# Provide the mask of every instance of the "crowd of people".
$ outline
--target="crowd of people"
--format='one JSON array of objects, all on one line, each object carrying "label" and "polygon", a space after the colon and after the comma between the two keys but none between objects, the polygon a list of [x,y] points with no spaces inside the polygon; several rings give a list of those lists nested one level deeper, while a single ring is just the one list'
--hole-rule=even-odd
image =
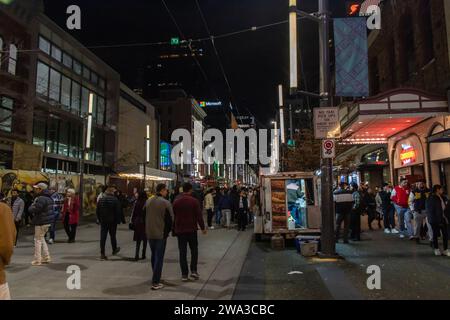
[{"label": "crowd of people", "polygon": [[[259,190],[250,188],[224,188],[194,189],[190,183],[186,183],[182,186],[177,186],[170,192],[165,184],[157,185],[155,194],[137,190],[129,198],[113,185],[105,186],[97,198],[96,216],[100,231],[100,261],[108,260],[106,253],[106,243],[109,234],[113,256],[120,252],[116,235],[118,225],[126,223],[125,209],[130,207],[129,229],[133,230],[133,239],[136,243],[134,261],[146,259],[147,245],[151,251],[151,264],[153,272],[152,290],[162,289],[161,277],[167,238],[171,235],[177,237],[182,281],[196,280],[200,277],[197,270],[198,256],[198,243],[197,232],[199,228],[204,235],[209,230],[222,227],[230,229],[235,221],[239,231],[244,231],[248,225],[252,223],[259,206]],[[80,218],[80,201],[75,189],[68,189],[65,195],[59,193],[45,183],[38,183],[33,188],[32,199],[28,199],[29,193],[25,194],[13,189],[8,197],[1,196],[0,203],[0,299],[9,297],[9,290],[6,283],[4,268],[10,261],[13,248],[17,246],[20,230],[23,225],[34,227],[34,258],[31,263],[33,267],[51,263],[52,259],[49,248],[55,241],[57,222],[61,222],[67,236],[67,244],[76,242],[77,229]],[[191,254],[190,266],[187,259],[188,246]],[[206,225],[203,216],[205,210],[207,218]]]},{"label": "crowd of people", "polygon": [[[448,250],[448,238],[450,215],[450,202],[444,194],[444,188],[440,185],[434,185],[430,191],[423,180],[410,185],[406,179],[401,179],[398,186],[393,187],[387,183],[383,184],[382,188],[371,189],[367,183],[359,185],[355,183],[349,184],[341,182],[334,192],[334,197],[336,217],[336,242],[342,237],[344,243],[349,243],[349,239],[355,241],[361,241],[361,215],[368,215],[368,228],[373,231],[373,222],[377,220],[378,228],[384,228],[384,234],[398,234],[400,238],[407,238],[416,242],[427,239],[430,243],[435,255],[441,255],[450,256],[450,250]],[[439,249],[439,240],[442,236],[443,250]],[[342,223],[344,227],[341,235]]]}]

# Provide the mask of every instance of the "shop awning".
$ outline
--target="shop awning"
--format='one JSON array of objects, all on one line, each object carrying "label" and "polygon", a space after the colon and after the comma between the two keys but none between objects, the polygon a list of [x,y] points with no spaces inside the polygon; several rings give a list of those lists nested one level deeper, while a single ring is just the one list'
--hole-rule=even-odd
[{"label": "shop awning", "polygon": [[387,143],[388,138],[428,118],[436,116],[448,114],[449,112],[448,101],[443,97],[435,96],[420,90],[403,88],[389,91],[381,94],[377,96],[351,103],[344,103],[339,108],[342,137],[344,143],[357,144],[374,144]]},{"label": "shop awning", "polygon": [[[160,170],[146,166],[145,174],[146,180],[153,181],[171,181],[176,180],[176,173]],[[144,179],[144,168],[143,164],[138,166],[120,168],[123,169],[117,175],[124,178],[133,179]]]},{"label": "shop awning", "polygon": [[450,141],[450,129],[438,133],[429,137],[428,138],[428,142],[431,143],[449,143]]}]

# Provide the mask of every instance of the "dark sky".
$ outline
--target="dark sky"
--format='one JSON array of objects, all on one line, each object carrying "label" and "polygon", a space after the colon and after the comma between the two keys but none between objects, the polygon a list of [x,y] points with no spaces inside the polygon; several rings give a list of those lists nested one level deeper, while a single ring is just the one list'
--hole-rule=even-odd
[{"label": "dark sky", "polygon": [[[203,84],[189,93],[199,99],[219,99],[225,101],[231,100],[241,113],[250,112],[263,124],[268,125],[275,115],[277,103],[277,85],[281,83],[287,86],[289,78],[288,23],[256,31],[244,33],[216,40],[216,46],[231,87],[231,95],[228,90],[210,41],[206,41],[198,45],[205,50],[205,56],[199,59],[208,80],[201,79]],[[161,0],[45,0],[46,14],[64,29],[67,21],[66,8],[72,4],[80,5],[82,12],[82,31],[67,31],[87,46],[127,44],[147,42],[169,41],[172,36],[180,36]],[[288,0],[198,0],[206,19],[212,35],[218,35],[282,21],[288,18]],[[104,60],[120,73],[124,83],[133,88],[136,84],[139,68],[146,64],[149,56],[154,55],[155,47],[149,46],[136,46],[132,47],[95,49],[91,50]],[[317,29],[313,22],[302,20],[299,24],[300,35],[299,40],[304,61],[304,78],[309,90],[318,90],[318,54]],[[206,37],[207,33],[194,0],[165,0],[185,37],[189,39],[196,39]],[[302,10],[312,12],[317,10],[317,0],[302,0],[298,2]],[[331,0],[333,12],[345,10],[345,0]]]}]

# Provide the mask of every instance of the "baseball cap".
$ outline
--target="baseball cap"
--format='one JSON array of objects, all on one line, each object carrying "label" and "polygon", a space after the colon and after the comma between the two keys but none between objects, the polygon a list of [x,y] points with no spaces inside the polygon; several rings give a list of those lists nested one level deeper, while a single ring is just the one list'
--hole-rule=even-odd
[{"label": "baseball cap", "polygon": [[40,183],[39,183],[33,186],[33,188],[38,188],[42,190],[46,190],[48,189],[48,185],[42,182]]}]

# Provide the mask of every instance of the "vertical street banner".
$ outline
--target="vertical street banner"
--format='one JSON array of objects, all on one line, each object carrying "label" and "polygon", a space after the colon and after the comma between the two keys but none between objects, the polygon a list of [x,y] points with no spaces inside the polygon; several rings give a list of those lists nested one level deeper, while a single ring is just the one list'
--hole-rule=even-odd
[{"label": "vertical street banner", "polygon": [[336,62],[336,96],[347,97],[367,97],[369,93],[368,66],[367,22],[365,17],[360,17],[356,18],[340,18],[334,19],[335,58]]}]

